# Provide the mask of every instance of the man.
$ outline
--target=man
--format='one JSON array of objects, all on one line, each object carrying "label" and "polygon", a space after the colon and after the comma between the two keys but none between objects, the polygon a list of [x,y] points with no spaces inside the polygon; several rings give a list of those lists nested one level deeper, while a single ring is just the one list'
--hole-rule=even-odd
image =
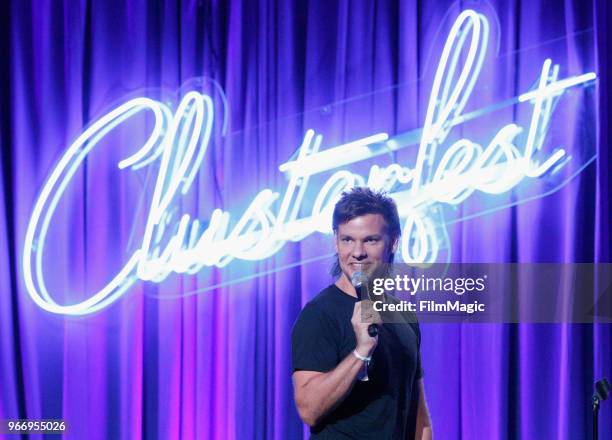
[{"label": "man", "polygon": [[[397,207],[389,197],[366,188],[355,188],[343,194],[334,209],[333,222],[337,260],[332,274],[338,277],[335,283],[325,289],[306,305],[295,323],[292,335],[293,377],[297,409],[302,420],[309,425],[313,439],[432,439],[431,425],[425,398],[420,361],[420,332],[415,319],[409,324],[381,324],[380,316],[371,312],[371,319],[362,319],[362,305],[350,280],[356,270],[371,275],[393,260],[401,231]],[[378,335],[371,337],[367,329],[372,322],[378,322]]]}]

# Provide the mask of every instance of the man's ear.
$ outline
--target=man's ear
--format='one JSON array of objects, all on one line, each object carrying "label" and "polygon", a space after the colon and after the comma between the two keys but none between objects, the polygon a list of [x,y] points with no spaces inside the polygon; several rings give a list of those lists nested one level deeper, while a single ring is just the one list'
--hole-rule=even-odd
[{"label": "man's ear", "polygon": [[334,248],[337,255],[338,253],[338,236],[336,231],[334,234]]},{"label": "man's ear", "polygon": [[400,237],[397,237],[392,244],[391,251],[392,254],[396,254],[399,243],[399,241]]}]

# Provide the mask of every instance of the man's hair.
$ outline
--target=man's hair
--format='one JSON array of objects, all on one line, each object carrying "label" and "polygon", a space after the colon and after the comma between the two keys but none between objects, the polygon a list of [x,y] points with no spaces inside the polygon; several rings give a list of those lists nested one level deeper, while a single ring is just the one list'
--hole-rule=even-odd
[{"label": "man's hair", "polygon": [[[366,187],[355,187],[350,190],[342,193],[340,199],[336,204],[334,208],[332,225],[334,233],[337,234],[339,225],[346,223],[355,218],[369,214],[380,214],[383,218],[385,222],[386,232],[392,244],[401,234],[401,229],[398,211],[396,203],[383,191],[374,191]],[[331,270],[332,276],[336,277],[341,274],[341,269],[338,257],[336,254],[336,259]],[[391,253],[388,263],[392,263],[395,255]]]}]

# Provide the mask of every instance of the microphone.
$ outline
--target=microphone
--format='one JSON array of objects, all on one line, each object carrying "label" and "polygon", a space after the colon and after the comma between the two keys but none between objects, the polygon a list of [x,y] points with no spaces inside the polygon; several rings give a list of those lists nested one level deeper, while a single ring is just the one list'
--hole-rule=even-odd
[{"label": "microphone", "polygon": [[601,401],[607,400],[611,388],[610,384],[606,378],[603,378],[595,383],[595,388],[597,396],[600,400]]},{"label": "microphone", "polygon": [[[351,283],[355,289],[359,300],[368,299],[367,294],[367,286],[368,278],[366,274],[361,271],[357,271],[352,274],[351,279]],[[372,337],[376,337],[378,334],[378,328],[377,324],[370,324],[368,328],[368,334]]]},{"label": "microphone", "polygon": [[605,377],[595,383],[595,392],[592,398],[593,422],[593,439],[596,440],[598,439],[598,417],[599,409],[601,402],[607,400],[611,389],[611,385]]}]

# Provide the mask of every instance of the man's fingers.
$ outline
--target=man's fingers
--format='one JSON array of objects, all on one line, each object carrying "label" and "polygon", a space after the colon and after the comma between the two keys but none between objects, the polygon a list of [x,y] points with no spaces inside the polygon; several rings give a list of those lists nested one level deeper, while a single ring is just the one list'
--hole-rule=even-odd
[{"label": "man's fingers", "polygon": [[370,323],[376,323],[378,324],[382,322],[381,316],[373,307],[373,302],[368,300],[364,300],[360,302],[361,315],[360,316],[361,322]]},{"label": "man's fingers", "polygon": [[365,315],[363,318],[363,322],[370,323],[380,324],[382,323],[382,319],[379,313],[377,312],[372,313],[374,314],[369,315]]},{"label": "man's fingers", "polygon": [[359,321],[361,318],[362,313],[361,310],[362,310],[360,302],[356,302],[354,308],[353,312],[352,321]]}]

